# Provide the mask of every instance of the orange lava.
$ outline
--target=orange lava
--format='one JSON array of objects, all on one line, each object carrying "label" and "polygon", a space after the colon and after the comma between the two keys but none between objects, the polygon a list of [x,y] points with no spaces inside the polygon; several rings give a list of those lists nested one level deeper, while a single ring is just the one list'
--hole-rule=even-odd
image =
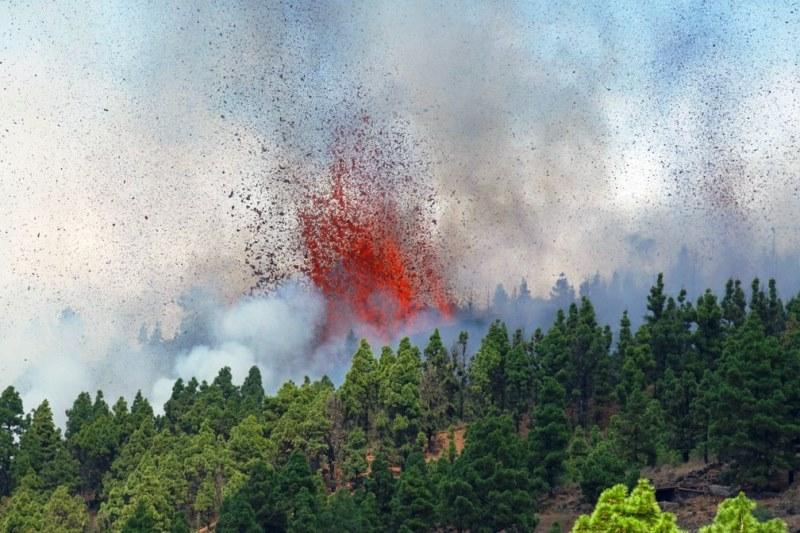
[{"label": "orange lava", "polygon": [[375,332],[388,339],[401,328],[410,324],[422,311],[434,309],[447,318],[452,312],[451,300],[440,272],[440,265],[430,238],[430,227],[425,226],[422,206],[414,200],[415,196],[398,194],[397,187],[404,185],[395,181],[384,182],[378,173],[393,163],[377,164],[364,158],[387,158],[381,151],[364,149],[364,138],[359,138],[352,149],[334,150],[334,159],[330,169],[330,188],[325,194],[310,194],[307,203],[300,213],[301,236],[307,252],[307,275],[326,297],[328,304],[327,335],[346,334],[354,319],[373,328]]}]

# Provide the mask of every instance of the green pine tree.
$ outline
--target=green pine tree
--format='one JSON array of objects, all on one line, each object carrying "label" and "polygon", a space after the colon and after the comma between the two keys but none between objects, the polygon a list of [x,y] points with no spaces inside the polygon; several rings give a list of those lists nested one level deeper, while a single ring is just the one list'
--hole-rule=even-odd
[{"label": "green pine tree", "polygon": [[248,415],[260,416],[265,396],[262,380],[261,372],[257,366],[252,366],[241,387],[241,411],[240,415],[243,419]]},{"label": "green pine tree", "polygon": [[409,339],[405,338],[400,343],[395,360],[389,368],[385,379],[381,380],[380,394],[381,402],[387,418],[389,433],[391,437],[391,444],[395,449],[408,452],[414,448],[416,440],[421,428],[421,417],[420,386],[422,362],[418,348],[412,346]]},{"label": "green pine tree", "polygon": [[473,410],[478,415],[484,414],[492,407],[501,410],[506,409],[506,369],[505,362],[510,346],[506,325],[499,321],[495,321],[490,327],[488,332],[481,342],[481,346],[470,362],[468,370],[468,377],[471,389],[470,393]]},{"label": "green pine tree", "polygon": [[573,527],[572,533],[613,533],[617,532],[640,533],[679,533],[674,514],[661,511],[655,499],[655,491],[652,485],[642,478],[629,495],[626,487],[620,484],[603,491],[599,498],[592,514],[580,516]]},{"label": "green pine tree", "polygon": [[795,418],[791,403],[786,399],[795,396],[800,382],[800,362],[796,351],[782,349],[775,337],[766,336],[758,313],[752,312],[746,322],[727,340],[719,370],[719,384],[714,397],[714,416],[710,430],[712,442],[721,460],[731,462],[733,478],[740,483],[761,487],[766,486],[776,473],[794,468],[798,461],[792,445],[800,433],[800,422]]},{"label": "green pine tree", "polygon": [[144,500],[140,500],[135,509],[134,514],[127,520],[121,530],[122,533],[152,533],[157,530],[157,523],[154,510],[146,504]]},{"label": "green pine tree", "polygon": [[564,471],[564,465],[567,458],[567,448],[570,437],[569,424],[565,413],[564,390],[554,378],[546,377],[542,385],[538,402],[533,414],[533,424],[528,436],[528,445],[530,450],[532,466],[531,470],[543,479],[549,489],[553,489],[558,483],[560,477]]},{"label": "green pine tree", "polygon": [[379,384],[377,370],[377,363],[366,340],[362,339],[358,349],[354,355],[350,367],[339,393],[344,406],[346,419],[354,425],[362,428],[365,433],[369,433],[378,405],[378,388]]},{"label": "green pine tree", "polygon": [[454,520],[450,525],[462,529],[467,525],[471,531],[527,530],[534,529],[536,521],[533,486],[538,485],[531,480],[527,465],[527,453],[523,442],[517,435],[513,421],[510,416],[495,413],[471,424],[468,431],[466,445],[462,453],[454,463],[451,475],[452,479],[447,488],[447,500],[441,514]]},{"label": "green pine tree", "polygon": [[406,532],[417,532],[428,531],[434,523],[434,517],[435,503],[426,465],[424,459],[420,453],[416,452],[409,455],[401,475],[397,483],[391,503],[391,516],[392,530]]},{"label": "green pine tree", "polygon": [[533,401],[534,385],[534,368],[532,359],[527,351],[525,342],[517,342],[509,352],[505,362],[506,389],[505,396],[507,407],[518,426],[523,418],[528,412]]},{"label": "green pine tree", "polygon": [[53,413],[46,399],[34,412],[30,425],[20,438],[18,454],[12,466],[12,471],[16,480],[20,480],[29,473],[35,474],[41,482],[41,487],[45,490],[51,490],[60,485],[65,485],[71,487],[78,484],[78,465],[67,450],[65,443],[61,439],[60,431],[53,422]]},{"label": "green pine tree", "polygon": [[576,466],[578,481],[582,492],[587,501],[594,503],[605,488],[634,479],[638,472],[622,459],[614,442],[607,439],[602,439],[595,436],[593,444],[585,455],[577,461]]},{"label": "green pine tree", "polygon": [[664,417],[659,403],[640,390],[635,390],[630,396],[621,413],[612,417],[610,427],[610,432],[618,448],[620,456],[633,465],[640,466],[655,466],[661,437],[663,435]]},{"label": "green pine tree", "polygon": [[226,499],[221,508],[219,517],[216,528],[216,533],[260,533],[264,531],[256,522],[255,513],[246,498],[239,494],[236,494],[231,497]]},{"label": "green pine tree", "polygon": [[23,412],[23,405],[18,392],[10,385],[0,394],[0,498],[10,495],[13,487],[12,464],[14,458],[17,454],[18,440],[23,430],[24,425]]},{"label": "green pine tree", "polygon": [[453,364],[443,344],[437,328],[430,338],[428,345],[424,351],[424,359],[420,387],[421,417],[421,428],[425,433],[429,443],[436,432],[446,427],[454,417],[456,409],[455,401],[458,386],[456,380]]},{"label": "green pine tree", "polygon": [[760,522],[751,514],[756,507],[756,503],[746,497],[741,492],[737,497],[724,500],[719,506],[717,513],[712,524],[700,529],[700,533],[727,533],[731,532],[752,533],[786,533],[787,529],[786,524],[779,519],[774,519],[764,522]]},{"label": "green pine tree", "polygon": [[366,490],[374,495],[376,504],[377,511],[380,516],[388,516],[391,512],[391,502],[395,492],[396,485],[396,481],[392,473],[389,468],[388,457],[383,451],[379,451],[370,466],[370,475],[366,483]]}]

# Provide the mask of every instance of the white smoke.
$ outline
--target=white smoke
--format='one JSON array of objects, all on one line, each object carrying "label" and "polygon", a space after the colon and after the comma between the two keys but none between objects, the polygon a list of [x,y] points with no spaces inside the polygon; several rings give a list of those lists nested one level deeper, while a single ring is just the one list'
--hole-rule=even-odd
[{"label": "white smoke", "polygon": [[12,383],[20,390],[26,410],[32,408],[49,399],[58,420],[63,420],[63,413],[70,401],[82,390],[90,389],[92,381],[88,366],[82,355],[95,349],[104,350],[96,344],[92,346],[86,337],[84,326],[79,317],[70,311],[65,311],[58,316],[52,314],[30,322],[23,328],[6,332],[0,339],[0,353],[4,354],[2,362],[3,387]]},{"label": "white smoke", "polygon": [[297,379],[305,374],[316,375],[333,370],[332,361],[310,357],[315,353],[317,333],[325,318],[325,309],[323,297],[306,283],[296,280],[280,286],[275,292],[260,297],[244,298],[228,308],[218,310],[213,324],[212,345],[199,345],[176,356],[170,374],[156,380],[151,396],[158,410],[168,398],[176,378],[212,381],[223,366],[230,367],[234,381],[241,383],[253,365],[260,369],[265,387],[273,391],[286,379]]},{"label": "white smoke", "polygon": [[[57,424],[63,425],[66,411],[81,391],[95,392],[100,389],[111,404],[120,395],[130,399],[139,389],[149,398],[157,412],[161,410],[177,378],[212,381],[222,367],[230,367],[235,383],[241,383],[252,366],[259,367],[267,391],[275,391],[286,379],[299,380],[305,375],[315,377],[338,372],[341,366],[341,341],[319,347],[317,337],[325,318],[324,298],[310,285],[299,278],[287,282],[269,294],[242,298],[229,305],[214,301],[189,304],[202,309],[203,319],[186,319],[179,334],[188,335],[188,339],[178,343],[177,338],[136,341],[119,336],[99,343],[106,336],[96,336],[77,314],[67,309],[49,321],[41,320],[0,339],[0,353],[4,354],[2,371],[6,382],[14,385],[21,393],[26,411],[33,409],[46,399],[51,403]],[[197,309],[186,308],[186,316]],[[194,343],[192,336],[202,340]]]}]

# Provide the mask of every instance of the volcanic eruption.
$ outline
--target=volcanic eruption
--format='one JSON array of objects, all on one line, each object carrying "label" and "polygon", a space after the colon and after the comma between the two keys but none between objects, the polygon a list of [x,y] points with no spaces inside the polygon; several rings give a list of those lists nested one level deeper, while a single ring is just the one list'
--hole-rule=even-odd
[{"label": "volcanic eruption", "polygon": [[[297,246],[301,250],[302,260],[295,269],[306,276],[326,298],[328,319],[321,337],[345,335],[355,327],[367,327],[370,334],[388,339],[401,330],[407,330],[430,312],[448,318],[454,307],[443,273],[443,261],[437,250],[435,235],[436,196],[417,160],[411,155],[406,134],[396,128],[378,126],[366,115],[354,125],[336,127],[326,172],[323,176],[301,176],[295,197]],[[259,211],[260,218],[270,215]],[[269,261],[274,262],[275,251]]]},{"label": "volcanic eruption", "polygon": [[307,254],[306,274],[328,299],[329,333],[338,334],[353,320],[370,325],[385,336],[405,325],[425,309],[435,309],[446,316],[450,313],[451,305],[431,236],[432,220],[420,192],[427,191],[418,178],[402,172],[404,162],[396,158],[400,151],[368,137],[369,118],[364,117],[361,128],[338,131],[330,165],[329,188],[326,193],[311,193],[306,198],[299,215],[302,238]]}]

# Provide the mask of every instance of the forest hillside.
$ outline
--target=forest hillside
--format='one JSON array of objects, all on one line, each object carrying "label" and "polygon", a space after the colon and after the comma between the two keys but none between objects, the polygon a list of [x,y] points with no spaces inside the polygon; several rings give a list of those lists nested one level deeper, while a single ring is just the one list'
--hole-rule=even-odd
[{"label": "forest hillside", "polygon": [[[362,339],[341,387],[326,378],[285,383],[273,396],[265,394],[259,369],[253,366],[243,383],[234,383],[229,368],[222,368],[211,383],[177,380],[159,415],[145,397],[106,399],[101,391],[81,393],[67,412],[64,430],[55,426],[51,405],[23,406],[18,391],[8,386],[0,398],[0,531],[228,532],[297,531],[532,531],[539,524],[557,532],[581,513],[574,531],[603,531],[592,526],[641,506],[644,532],[655,526],[693,528],[710,523],[718,504],[729,495],[719,516],[745,516],[764,531],[784,531],[773,515],[797,525],[800,505],[757,507],[738,492],[762,498],[797,493],[796,473],[800,465],[800,299],[780,300],[773,280],[764,287],[755,279],[746,292],[739,281],[729,280],[722,295],[707,291],[692,302],[685,293],[667,295],[660,275],[647,296],[647,311],[641,326],[633,332],[629,315],[622,314],[615,339],[610,326],[598,324],[591,300],[573,301],[546,330],[509,331],[501,321],[492,322],[482,340],[462,333],[451,347],[434,330],[426,346],[418,347],[405,338],[395,347],[375,348]],[[679,511],[688,501],[704,502],[703,523]],[[557,525],[554,516],[565,516],[569,522]]]}]

